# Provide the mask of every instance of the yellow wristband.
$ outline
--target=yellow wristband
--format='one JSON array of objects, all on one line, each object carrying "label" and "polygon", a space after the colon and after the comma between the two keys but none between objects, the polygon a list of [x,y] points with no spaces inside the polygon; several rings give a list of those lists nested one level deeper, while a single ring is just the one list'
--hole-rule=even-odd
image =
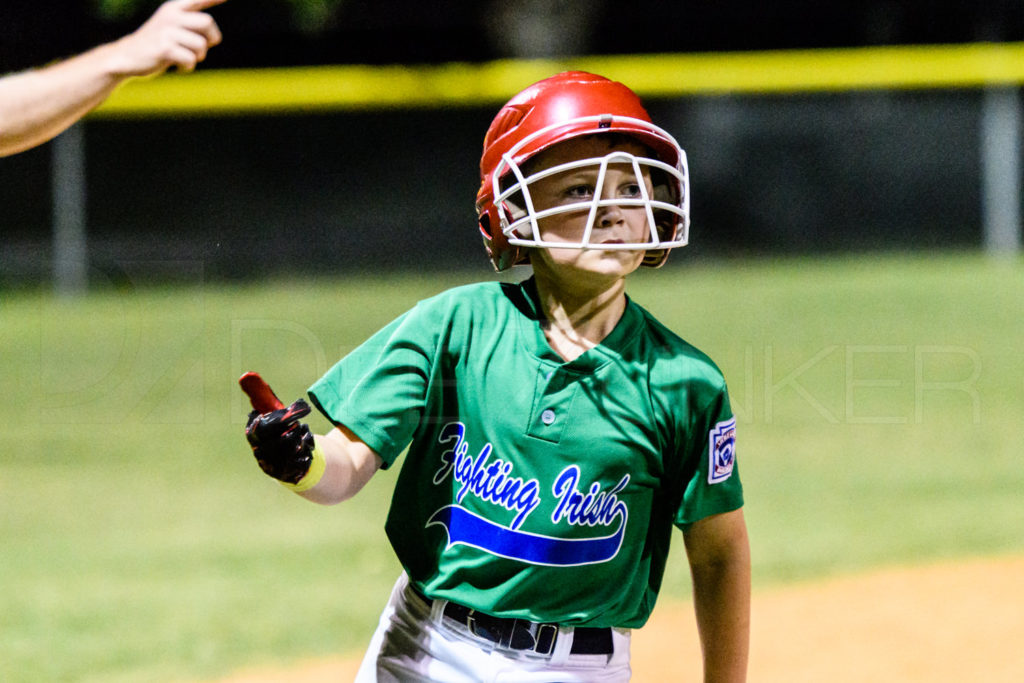
[{"label": "yellow wristband", "polygon": [[283,486],[297,493],[303,492],[313,488],[322,478],[325,472],[326,466],[326,460],[317,443],[312,452],[312,460],[306,474],[296,483],[281,482]]}]

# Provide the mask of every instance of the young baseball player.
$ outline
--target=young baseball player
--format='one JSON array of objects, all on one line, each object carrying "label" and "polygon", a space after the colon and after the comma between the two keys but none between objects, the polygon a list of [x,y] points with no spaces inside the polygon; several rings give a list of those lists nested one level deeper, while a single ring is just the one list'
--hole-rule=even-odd
[{"label": "young baseball player", "polygon": [[497,270],[528,262],[533,276],[518,284],[485,283],[459,287],[421,302],[344,358],[308,390],[311,400],[337,428],[316,437],[299,420],[311,410],[301,399],[285,409],[256,375],[242,378],[255,407],[245,431],[262,469],[311,501],[330,505],[354,496],[377,470],[402,462],[385,530],[405,571],[396,584],[360,670],[358,681],[627,681],[631,630],[644,625],[658,596],[673,527],[681,529],[692,574],[706,682],[745,680],[749,621],[749,553],[735,453],[735,424],[723,376],[709,358],[666,328],[625,294],[625,278],[642,265],[657,266],[687,241],[689,196],[686,157],[671,135],[654,125],[635,94],[624,85],[594,75],[571,71],[537,82],[502,107],[485,136],[477,207],[482,238]]}]

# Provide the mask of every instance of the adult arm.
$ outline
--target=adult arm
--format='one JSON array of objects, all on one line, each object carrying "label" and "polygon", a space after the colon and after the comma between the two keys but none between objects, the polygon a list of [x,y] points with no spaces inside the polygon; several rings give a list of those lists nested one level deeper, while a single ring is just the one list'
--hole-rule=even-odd
[{"label": "adult arm", "polygon": [[749,543],[742,509],[715,515],[696,522],[683,534],[692,576],[695,609],[704,662],[704,683],[738,683],[746,680],[749,651],[750,611],[750,586],[751,576]]},{"label": "adult arm", "polygon": [[10,75],[0,79],[0,156],[14,154],[46,142],[63,131],[104,101],[119,84],[132,77],[159,74],[173,66],[183,71],[191,71],[206,57],[207,51],[221,41],[221,33],[213,18],[203,11],[226,0],[168,0],[136,31],[122,38],[50,66]]}]

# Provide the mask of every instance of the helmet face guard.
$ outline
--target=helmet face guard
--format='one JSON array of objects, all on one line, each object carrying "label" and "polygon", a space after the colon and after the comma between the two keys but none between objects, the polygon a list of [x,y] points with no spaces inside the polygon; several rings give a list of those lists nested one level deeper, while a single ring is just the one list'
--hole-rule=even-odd
[{"label": "helmet face guard", "polygon": [[[496,271],[527,261],[527,250],[534,248],[552,248],[644,250],[643,264],[656,267],[664,263],[670,249],[687,244],[689,223],[689,181],[686,155],[671,134],[653,124],[637,96],[625,85],[585,72],[565,72],[536,83],[515,96],[497,113],[485,137],[481,166],[481,184],[476,203],[481,235]],[[592,159],[583,159],[535,172],[528,162],[540,153],[568,139],[607,134],[643,145],[650,153],[638,157],[623,150]],[[538,212],[530,192],[530,184],[556,174],[584,167],[596,168],[598,180],[591,199]],[[597,244],[590,241],[598,213],[604,206],[642,207],[647,219],[647,239],[626,244]],[[589,212],[581,240],[569,242],[544,241],[538,221],[561,212]],[[630,166],[640,188],[639,196],[627,198],[604,197],[603,183],[610,164]],[[648,177],[652,183],[639,182]]]},{"label": "helmet face guard", "polygon": [[[503,154],[491,178],[493,203],[498,209],[499,229],[509,246],[527,248],[554,248],[646,251],[644,265],[658,266],[663,263],[669,249],[686,245],[688,240],[689,214],[688,174],[685,154],[680,148],[676,167],[646,156],[636,156],[624,151],[614,151],[605,156],[568,162],[527,175],[517,160],[532,158],[521,151],[559,128],[587,129],[607,124],[609,116],[592,116],[575,119],[543,129],[522,140]],[[530,190],[531,185],[539,180],[579,169],[596,169],[597,177],[592,198],[538,210]],[[600,244],[591,241],[599,210],[606,206],[627,207],[642,207],[646,218],[646,239],[642,241]],[[553,241],[544,238],[539,222],[545,218],[559,214],[583,214],[587,215],[583,234],[578,241]],[[639,196],[631,198],[605,197],[604,186],[609,164],[624,165],[630,168],[639,189]],[[619,118],[619,124],[649,128],[665,139],[672,139],[668,133],[645,121]],[[650,189],[644,178],[651,180]]]}]

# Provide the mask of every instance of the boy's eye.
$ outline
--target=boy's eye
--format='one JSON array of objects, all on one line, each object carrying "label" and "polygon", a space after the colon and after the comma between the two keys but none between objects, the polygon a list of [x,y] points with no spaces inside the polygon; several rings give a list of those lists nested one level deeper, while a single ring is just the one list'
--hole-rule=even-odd
[{"label": "boy's eye", "polygon": [[625,185],[620,190],[621,197],[632,198],[642,197],[642,192],[639,183],[630,183]]},{"label": "boy's eye", "polygon": [[565,196],[569,199],[576,201],[582,201],[591,199],[594,194],[594,189],[592,185],[581,184],[570,187],[565,190]]}]

